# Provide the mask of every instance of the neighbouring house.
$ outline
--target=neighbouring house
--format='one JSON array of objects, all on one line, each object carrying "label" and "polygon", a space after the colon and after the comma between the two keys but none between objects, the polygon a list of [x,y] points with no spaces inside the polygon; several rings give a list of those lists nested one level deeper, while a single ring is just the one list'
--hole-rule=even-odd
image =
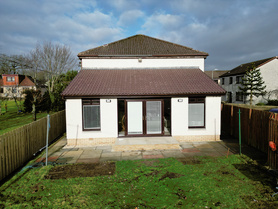
[{"label": "neighbouring house", "polygon": [[220,85],[220,76],[229,71],[212,70],[214,71],[204,71],[205,73],[206,74],[213,80],[218,84]]},{"label": "neighbouring house", "polygon": [[254,104],[259,103],[267,103],[267,99],[278,99],[278,56],[269,58],[265,59],[242,64],[224,74],[220,76],[221,80],[221,86],[227,91],[226,95],[222,97],[222,101],[225,101],[231,103],[246,103],[249,99],[249,95],[248,97],[244,96],[242,92],[239,89],[240,84],[244,75],[245,75],[246,71],[252,69],[254,65],[255,69],[260,69],[261,75],[266,86],[267,95],[263,96],[256,97],[255,96],[253,100]]},{"label": "neighbouring house", "polygon": [[36,87],[34,83],[32,78],[29,76],[22,75],[16,74],[2,74],[2,79],[0,79],[0,96],[5,97],[11,98],[14,97],[19,97],[23,98],[24,96],[23,91],[27,89],[35,89]]},{"label": "neighbouring house", "polygon": [[137,35],[127,38],[79,53],[78,56],[81,61],[81,70],[63,92],[62,96],[66,99],[67,139],[68,146],[113,145],[119,139],[138,137],[171,136],[177,141],[220,140],[220,129],[221,97],[226,91],[204,73],[204,61],[209,54],[191,48],[143,35]]}]

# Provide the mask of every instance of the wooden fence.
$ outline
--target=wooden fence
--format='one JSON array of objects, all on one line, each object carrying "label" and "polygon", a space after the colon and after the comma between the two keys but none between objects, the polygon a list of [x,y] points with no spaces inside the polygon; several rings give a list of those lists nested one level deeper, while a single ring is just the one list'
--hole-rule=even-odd
[{"label": "wooden fence", "polygon": [[277,152],[273,152],[269,147],[269,140],[275,141],[278,146],[278,114],[271,113],[267,111],[257,110],[241,107],[235,106],[228,104],[222,104],[221,119],[221,125],[222,133],[231,135],[236,138],[240,137],[239,136],[239,108],[241,113],[241,135],[242,143],[246,144],[255,148],[265,153],[268,153],[268,162],[272,169],[278,169],[277,160]]},{"label": "wooden fence", "polygon": [[[277,146],[278,144],[278,114],[273,114],[270,116],[269,127],[269,140],[274,142]],[[268,153],[268,161],[269,165],[272,169],[276,169],[277,171],[278,167],[277,154],[277,149],[276,151],[272,151],[270,147]],[[278,147],[277,148],[278,150]]]},{"label": "wooden fence", "polygon": [[241,114],[241,135],[242,143],[249,145],[262,151],[268,154],[268,145],[269,137],[268,139],[269,125],[269,118],[271,114],[270,112],[240,107],[227,104],[222,104],[221,119],[221,128],[223,133],[228,134],[236,138],[240,137],[239,136],[239,115],[238,113],[240,108]]},{"label": "wooden fence", "polygon": [[[40,149],[46,145],[47,119],[46,117],[39,120],[9,132],[5,134],[0,136],[0,181],[16,170],[21,167],[32,158],[34,153],[38,152]],[[49,143],[65,132],[66,128],[65,116],[65,112],[64,110],[49,116],[50,118]]]}]

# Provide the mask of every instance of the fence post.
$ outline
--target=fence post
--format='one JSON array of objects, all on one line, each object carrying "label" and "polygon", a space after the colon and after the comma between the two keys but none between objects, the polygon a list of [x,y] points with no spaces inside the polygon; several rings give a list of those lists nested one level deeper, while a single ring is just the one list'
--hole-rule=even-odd
[{"label": "fence post", "polygon": [[241,120],[240,113],[241,115],[240,110],[240,108],[238,113],[239,115],[239,150],[241,156]]}]

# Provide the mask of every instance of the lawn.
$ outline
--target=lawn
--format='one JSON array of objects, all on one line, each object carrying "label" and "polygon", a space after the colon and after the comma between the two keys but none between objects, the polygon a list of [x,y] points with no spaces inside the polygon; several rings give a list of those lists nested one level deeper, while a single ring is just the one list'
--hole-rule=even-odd
[{"label": "lawn", "polygon": [[140,160],[132,161],[123,161],[95,164],[85,164],[50,166],[24,169],[0,187],[0,207],[15,208],[98,208],[216,208],[278,208],[278,195],[273,197],[276,185],[276,180],[268,171],[246,156],[233,155],[228,157],[197,157],[180,160],[171,158],[165,159]]},{"label": "lawn", "polygon": [[[24,125],[25,125],[32,122],[33,121],[32,114],[30,113],[22,113],[24,112],[18,113],[16,105],[14,101],[13,100],[9,100],[7,104],[8,110],[6,113],[3,102],[2,105],[2,115],[0,115],[0,125],[1,123],[0,130],[0,135]],[[48,114],[46,113],[38,113],[37,115],[37,119],[39,119],[46,116]]]}]

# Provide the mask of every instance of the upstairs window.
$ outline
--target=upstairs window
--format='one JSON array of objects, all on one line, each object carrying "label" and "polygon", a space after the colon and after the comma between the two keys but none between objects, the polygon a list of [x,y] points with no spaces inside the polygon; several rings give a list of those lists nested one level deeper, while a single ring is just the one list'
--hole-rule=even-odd
[{"label": "upstairs window", "polygon": [[15,77],[7,77],[7,81],[10,82],[15,81]]},{"label": "upstairs window", "polygon": [[205,126],[205,98],[189,98],[189,102],[188,106],[189,106],[188,112],[188,116],[189,122],[188,120],[189,128],[204,128]]},{"label": "upstairs window", "polygon": [[226,84],[225,83],[225,78],[222,78],[222,85]]},{"label": "upstairs window", "polygon": [[232,84],[233,82],[233,77],[230,77],[229,80],[229,84]]},{"label": "upstairs window", "polygon": [[236,84],[240,84],[242,81],[242,76],[236,76]]},{"label": "upstairs window", "polygon": [[83,130],[100,130],[100,100],[98,99],[84,99],[82,100],[83,114]]}]

